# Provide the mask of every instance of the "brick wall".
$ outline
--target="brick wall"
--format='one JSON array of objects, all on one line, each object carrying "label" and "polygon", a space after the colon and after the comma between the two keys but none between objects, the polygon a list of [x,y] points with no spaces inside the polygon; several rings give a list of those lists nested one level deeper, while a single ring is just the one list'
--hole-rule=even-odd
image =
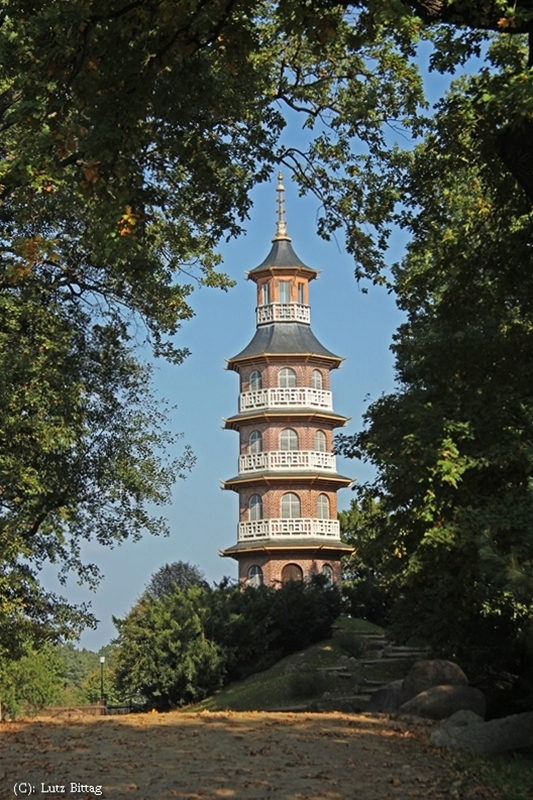
[{"label": "brick wall", "polygon": [[322,387],[325,391],[330,389],[330,367],[322,363],[320,359],[314,359],[300,363],[295,363],[297,356],[293,356],[288,362],[287,358],[271,360],[267,363],[265,359],[259,360],[257,364],[243,366],[240,372],[241,378],[240,392],[250,391],[249,379],[251,371],[260,370],[262,378],[262,388],[277,388],[279,384],[279,371],[284,368],[289,367],[296,372],[296,383],[298,387],[311,387],[311,380],[312,372],[316,369],[322,374]]},{"label": "brick wall", "polygon": [[264,584],[272,586],[281,585],[283,567],[287,564],[297,564],[303,571],[304,579],[308,579],[312,574],[320,574],[324,565],[329,565],[333,570],[333,581],[340,586],[341,578],[340,558],[326,558],[311,551],[288,550],[276,553],[243,554],[239,559],[239,582],[248,583],[248,571],[254,564],[262,568]]},{"label": "brick wall", "polygon": [[333,427],[315,423],[299,423],[295,420],[290,422],[252,423],[244,425],[240,428],[240,454],[246,454],[250,452],[249,443],[250,434],[254,431],[259,431],[262,436],[262,451],[280,450],[280,434],[284,429],[289,428],[295,430],[298,436],[298,450],[316,450],[315,443],[315,435],[318,430],[323,431],[326,437],[326,452],[331,452],[333,447]]},{"label": "brick wall", "polygon": [[310,488],[308,484],[295,481],[283,489],[255,487],[248,487],[239,491],[239,515],[240,521],[249,521],[249,499],[254,494],[259,494],[263,500],[263,519],[277,518],[281,517],[281,496],[287,492],[294,492],[299,496],[301,505],[301,518],[317,518],[317,503],[318,495],[323,493],[328,497],[330,505],[330,519],[337,519],[337,496],[335,491],[324,491],[314,488]]}]

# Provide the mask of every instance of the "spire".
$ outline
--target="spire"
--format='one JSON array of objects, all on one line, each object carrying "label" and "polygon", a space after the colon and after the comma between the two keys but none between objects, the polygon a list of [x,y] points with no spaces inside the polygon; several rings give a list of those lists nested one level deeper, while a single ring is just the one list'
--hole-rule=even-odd
[{"label": "spire", "polygon": [[276,234],[272,241],[285,240],[291,241],[287,233],[287,228],[285,216],[284,197],[285,188],[282,183],[283,177],[282,172],[278,171],[278,181],[277,190],[278,196],[277,203],[278,207],[277,211]]}]

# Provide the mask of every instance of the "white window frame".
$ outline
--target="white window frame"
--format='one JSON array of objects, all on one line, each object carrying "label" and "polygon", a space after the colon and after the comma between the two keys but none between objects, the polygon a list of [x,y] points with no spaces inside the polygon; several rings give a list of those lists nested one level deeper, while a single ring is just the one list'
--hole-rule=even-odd
[{"label": "white window frame", "polygon": [[249,446],[249,453],[258,453],[263,451],[263,438],[261,432],[257,430],[253,430],[250,434],[248,442]]},{"label": "white window frame", "polygon": [[280,280],[278,285],[279,293],[279,302],[283,304],[289,304],[291,301],[290,297],[291,293],[291,281]]},{"label": "white window frame", "polygon": [[311,388],[318,390],[323,390],[323,378],[322,373],[316,369],[312,371],[311,380]]},{"label": "white window frame", "polygon": [[295,388],[297,384],[296,372],[290,367],[285,367],[280,370],[278,376],[278,382],[279,388]]},{"label": "white window frame", "polygon": [[317,502],[317,515],[318,519],[330,519],[330,501],[327,495],[323,493],[318,495]]},{"label": "white window frame", "polygon": [[253,494],[250,498],[248,503],[249,511],[249,517],[251,521],[263,519],[263,508],[262,499],[259,494]]},{"label": "white window frame", "polygon": [[250,373],[249,382],[249,387],[250,391],[257,391],[262,389],[262,373],[258,370],[254,370]]},{"label": "white window frame", "polygon": [[296,493],[288,492],[282,495],[280,503],[280,514],[282,519],[296,519],[301,517],[301,502],[299,497]]},{"label": "white window frame", "polygon": [[299,440],[298,433],[293,429],[287,428],[280,431],[279,446],[280,450],[285,451],[297,451],[299,448]]},{"label": "white window frame", "polygon": [[248,571],[248,584],[254,588],[257,588],[263,584],[264,579],[263,572],[262,568],[258,565],[252,565]]},{"label": "white window frame", "polygon": [[327,452],[327,441],[326,434],[321,430],[316,430],[314,438],[314,443],[315,451],[320,452]]}]

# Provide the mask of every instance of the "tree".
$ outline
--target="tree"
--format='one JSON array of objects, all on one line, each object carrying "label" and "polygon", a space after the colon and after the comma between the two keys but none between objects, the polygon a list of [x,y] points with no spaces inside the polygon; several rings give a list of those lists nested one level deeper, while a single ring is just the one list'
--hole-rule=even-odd
[{"label": "tree", "polygon": [[187,562],[178,561],[171,564],[166,564],[159,569],[151,578],[144,592],[160,600],[165,596],[171,595],[176,587],[184,592],[193,585],[207,590],[209,586],[205,579],[204,573],[196,566],[192,565]]},{"label": "tree", "polygon": [[2,707],[2,713],[14,717],[20,713],[29,714],[34,714],[42,708],[55,702],[59,699],[62,686],[62,675],[63,663],[54,648],[47,646],[38,651],[29,651],[18,660],[2,661],[0,665],[0,699]]},{"label": "tree", "polygon": [[165,595],[160,600],[146,593],[123,620],[112,617],[119,634],[115,642],[119,649],[117,657],[116,680],[117,688],[122,695],[131,698],[140,696],[150,703],[165,706],[169,704],[180,705],[198,701],[221,686],[224,672],[224,659],[221,647],[206,638],[203,628],[203,621],[206,611],[206,591],[198,587],[191,587],[184,593],[176,587],[171,595]]},{"label": "tree", "polygon": [[38,574],[45,560],[57,564],[63,581],[72,572],[94,584],[99,576],[96,566],[81,562],[80,543],[90,538],[109,547],[129,537],[137,539],[145,530],[155,534],[165,531],[165,525],[146,505],[166,502],[173,481],[194,463],[188,449],[180,459],[165,459],[164,448],[175,438],[166,433],[164,409],[154,404],[149,391],[150,370],[138,364],[125,344],[115,321],[89,324],[86,313],[74,303],[57,302],[53,292],[29,286],[0,296],[0,395],[2,414],[0,433],[0,585],[3,601],[0,616],[0,646],[3,654],[21,655],[29,641],[37,644],[51,638],[75,636],[84,625],[94,623],[86,608],[75,608],[39,587]]},{"label": "tree", "polygon": [[[369,489],[389,515],[369,544],[373,554],[380,550],[379,568],[393,583],[396,599],[392,628],[403,638],[415,635],[480,672],[488,667],[509,670],[531,681],[533,661],[533,630],[531,626],[533,573],[532,425],[533,421],[531,234],[532,220],[530,203],[501,163],[490,159],[490,137],[482,134],[491,121],[478,118],[474,76],[470,81],[460,80],[441,104],[433,130],[414,152],[404,220],[413,234],[405,260],[394,269],[396,292],[408,319],[394,338],[398,391],[375,402],[366,414],[367,429],[354,437],[339,440],[342,452],[362,455],[376,465],[379,477]],[[495,41],[492,59],[502,59],[500,44]]]},{"label": "tree", "polygon": [[361,617],[379,626],[388,626],[390,622],[390,613],[393,597],[392,588],[386,576],[379,571],[382,565],[382,553],[379,545],[381,529],[387,526],[387,518],[383,511],[379,502],[374,499],[368,491],[363,491],[360,500],[355,499],[351,501],[349,510],[340,512],[339,517],[342,539],[354,547],[354,553],[343,562],[343,583],[342,590],[344,611],[356,617]]}]

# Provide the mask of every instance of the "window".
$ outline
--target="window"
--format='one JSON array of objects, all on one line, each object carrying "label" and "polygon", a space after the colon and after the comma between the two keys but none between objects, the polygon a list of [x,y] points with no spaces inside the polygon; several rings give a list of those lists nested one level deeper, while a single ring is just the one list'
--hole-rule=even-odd
[{"label": "window", "polygon": [[319,519],[330,519],[330,509],[329,498],[324,494],[319,494],[317,501],[317,514]]},{"label": "window", "polygon": [[262,386],[262,377],[261,372],[257,370],[253,370],[250,375],[249,382],[249,386],[251,391],[261,390]]},{"label": "window", "polygon": [[329,564],[325,564],[322,568],[321,573],[325,579],[325,586],[330,588],[333,584],[333,569]]},{"label": "window", "polygon": [[262,301],[262,305],[268,305],[270,302],[270,284],[265,282],[262,286],[261,293]]},{"label": "window", "polygon": [[251,587],[257,588],[263,584],[263,572],[260,566],[256,565],[252,565],[248,571],[248,582]]},{"label": "window", "polygon": [[249,504],[250,520],[259,520],[263,518],[262,500],[261,495],[255,494],[250,497]]},{"label": "window", "polygon": [[294,370],[290,368],[282,368],[279,373],[279,388],[291,388],[296,387],[296,374]]},{"label": "window", "polygon": [[255,430],[250,434],[249,441],[249,453],[257,453],[262,452],[263,447],[262,444],[262,435],[260,431]]},{"label": "window", "polygon": [[300,507],[300,500],[297,494],[291,493],[285,493],[281,499],[281,518],[298,518],[301,516]]},{"label": "window", "polygon": [[288,583],[292,581],[303,581],[303,572],[301,568],[296,564],[288,564],[283,567],[282,574],[282,584]]},{"label": "window", "polygon": [[284,429],[280,435],[280,450],[298,450],[299,444],[297,432],[292,429]]},{"label": "window", "polygon": [[290,303],[290,281],[279,281],[279,302],[285,304]]},{"label": "window", "polygon": [[302,283],[298,283],[298,303],[300,304],[304,304],[304,284]]},{"label": "window", "polygon": [[324,432],[319,430],[315,434],[315,450],[321,452],[326,452],[326,437]]},{"label": "window", "polygon": [[311,387],[314,389],[320,390],[323,388],[322,373],[318,370],[313,370],[311,378]]}]

